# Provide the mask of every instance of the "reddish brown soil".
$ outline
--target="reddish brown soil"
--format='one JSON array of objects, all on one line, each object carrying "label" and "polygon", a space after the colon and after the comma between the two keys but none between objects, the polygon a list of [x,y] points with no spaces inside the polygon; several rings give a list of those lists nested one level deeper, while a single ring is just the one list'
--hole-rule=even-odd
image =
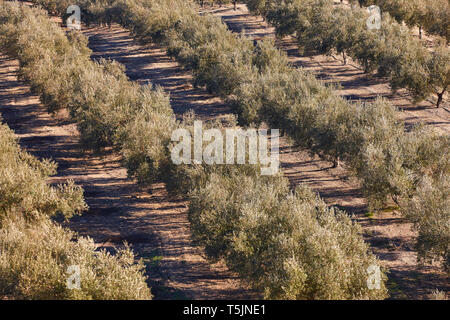
[{"label": "reddish brown soil", "polygon": [[[305,183],[320,193],[327,203],[335,205],[355,214],[355,218],[363,225],[368,241],[372,243],[374,251],[382,261],[383,265],[390,269],[391,286],[394,298],[422,298],[436,288],[445,289],[445,279],[436,266],[420,269],[415,265],[416,257],[413,247],[414,234],[411,230],[411,225],[398,216],[388,212],[372,218],[366,218],[366,203],[359,189],[358,184],[343,168],[332,168],[330,163],[311,156],[305,151],[297,150],[286,141],[282,141],[281,156],[283,171],[290,179],[292,184]],[[175,61],[168,58],[163,49],[155,45],[145,47],[136,43],[131,37],[127,31],[117,26],[110,27],[99,27],[90,29],[85,32],[90,38],[90,46],[94,51],[94,58],[104,57],[118,60],[126,66],[127,73],[131,79],[145,83],[149,81],[155,84],[160,85],[171,95],[175,112],[181,114],[191,109],[195,110],[196,114],[203,119],[211,119],[219,117],[228,118],[230,109],[224,102],[200,89],[194,89],[190,82],[192,78],[190,74],[182,69]],[[407,279],[421,279],[418,283]]]},{"label": "reddish brown soil", "polygon": [[187,217],[187,207],[185,202],[167,195],[164,185],[160,183],[153,185],[150,193],[138,188],[134,182],[128,179],[126,171],[121,165],[119,157],[109,151],[99,155],[85,151],[79,143],[79,134],[76,127],[64,113],[53,116],[48,114],[35,95],[31,94],[29,87],[17,81],[18,62],[0,55],[0,112],[5,122],[15,131],[25,149],[40,158],[51,158],[59,164],[58,174],[51,179],[51,183],[61,182],[71,178],[84,188],[89,209],[83,216],[74,218],[68,225],[82,235],[93,237],[99,248],[104,248],[111,251],[123,245],[124,241],[128,242],[136,253],[145,260],[152,290],[157,299],[234,299],[255,297],[236,278],[222,266],[211,266],[204,258],[201,250],[192,245]]},{"label": "reddish brown soil", "polygon": [[[110,153],[95,156],[83,150],[78,143],[78,134],[75,126],[68,121],[64,114],[55,119],[47,114],[36,98],[29,93],[28,88],[16,81],[17,62],[2,58],[0,65],[1,104],[0,111],[8,123],[20,135],[22,145],[38,156],[51,157],[60,163],[60,170],[54,181],[72,178],[85,187],[90,210],[82,217],[72,220],[71,227],[85,235],[93,236],[99,246],[112,249],[127,240],[138,254],[146,259],[153,288],[161,298],[175,298],[214,299],[255,297],[222,266],[209,266],[202,256],[202,252],[191,243],[185,203],[168,196],[162,184],[155,184],[151,194],[137,188],[133,182],[128,180],[117,156]],[[306,183],[321,194],[327,203],[339,206],[354,214],[356,219],[362,224],[367,239],[385,267],[390,270],[389,283],[392,298],[424,299],[435,288],[449,292],[448,280],[436,267],[418,268],[415,262],[417,256],[413,250],[414,233],[410,225],[390,211],[371,218],[366,217],[366,203],[355,180],[342,168],[331,168],[331,164],[311,156],[305,151],[294,149],[288,142],[282,141],[281,156],[283,171],[293,184]],[[230,108],[224,102],[200,89],[193,88],[191,82],[192,76],[166,55],[164,50],[156,46],[144,47],[134,42],[128,32],[114,25],[112,28],[101,27],[84,30],[90,38],[90,46],[95,52],[93,58],[108,57],[124,64],[130,79],[144,83],[150,82],[162,86],[171,96],[171,103],[176,113],[181,114],[192,108],[202,119],[226,118],[230,117]],[[297,57],[294,42],[288,40],[278,42],[280,47],[290,49],[292,61],[312,70],[327,81],[343,81],[342,94],[350,96],[354,99],[372,99],[378,94],[384,94],[398,105],[411,105],[404,95],[392,95],[383,81],[370,79],[359,70],[351,66],[343,66],[340,62],[330,58],[318,56],[313,59]],[[212,9],[236,30],[244,27],[250,36],[273,36],[273,31],[257,18],[252,17],[240,6],[236,13],[228,7]],[[430,104],[420,108],[410,107],[409,113],[399,113],[400,117],[412,123],[421,119],[447,133],[449,119],[444,110],[433,110]]]},{"label": "reddish brown soil", "polygon": [[450,102],[447,96],[440,109],[435,107],[436,96],[417,104],[413,103],[409,94],[404,90],[392,93],[387,81],[364,73],[357,63],[348,58],[348,62],[345,66],[341,57],[318,55],[304,57],[299,55],[298,46],[293,37],[287,37],[280,39],[275,38],[275,29],[263,21],[262,17],[253,16],[247,9],[245,5],[238,5],[237,10],[233,10],[232,6],[225,6],[221,8],[205,8],[203,12],[209,12],[221,18],[234,32],[242,32],[249,37],[259,40],[267,37],[274,38],[278,47],[287,53],[293,65],[315,73],[317,77],[327,82],[340,83],[341,89],[337,92],[348,99],[370,101],[379,96],[385,97],[401,110],[398,115],[408,126],[418,122],[423,122],[446,134],[450,133]]},{"label": "reddish brown soil", "polygon": [[[435,108],[435,96],[418,104],[413,103],[409,94],[404,90],[393,93],[385,79],[379,79],[364,73],[357,63],[348,58],[348,64],[344,65],[342,60],[332,56],[317,55],[306,57],[299,56],[298,47],[292,36],[281,39],[276,39],[274,28],[268,25],[262,18],[251,15],[245,5],[238,5],[235,11],[231,5],[221,7],[206,7],[200,12],[208,12],[220,17],[232,31],[240,32],[253,39],[260,40],[266,37],[274,38],[277,46],[288,54],[290,60],[293,65],[315,73],[317,77],[327,82],[339,83],[341,87],[337,92],[350,100],[372,101],[379,96],[385,97],[399,109],[398,117],[405,122],[406,127],[421,122],[432,127],[442,134],[448,134],[450,130],[450,104],[447,95],[440,109]],[[328,178],[329,175],[335,176],[336,170],[329,169],[320,173],[323,177],[317,183],[310,185],[321,194],[328,203],[338,205],[356,214],[355,218],[363,226],[367,240],[372,244],[373,250],[380,259],[385,267],[389,269],[390,291],[393,298],[421,299],[426,297],[434,287],[448,293],[450,286],[449,279],[435,266],[418,267],[416,263],[417,254],[414,250],[414,241],[415,233],[410,224],[394,212],[386,212],[378,214],[374,218],[369,218],[364,214],[365,206],[359,211],[360,206],[365,203],[357,189],[357,181],[347,182],[347,177],[345,171],[341,171],[341,177],[346,183]],[[288,170],[287,175],[297,182],[311,182],[303,177],[298,178]],[[335,192],[337,197],[336,201],[329,199],[323,189]],[[353,187],[351,193],[344,193],[342,188],[349,185]],[[429,37],[424,37],[428,45],[433,44],[433,39]],[[293,155],[287,159],[294,159]]]}]

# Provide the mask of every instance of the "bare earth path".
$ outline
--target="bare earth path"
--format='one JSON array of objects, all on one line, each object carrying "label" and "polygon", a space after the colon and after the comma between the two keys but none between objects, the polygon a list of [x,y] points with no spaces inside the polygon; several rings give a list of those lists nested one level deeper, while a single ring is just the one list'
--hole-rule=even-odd
[{"label": "bare earth path", "polygon": [[[447,291],[449,287],[447,279],[436,267],[418,268],[415,262],[416,256],[413,250],[413,240],[414,234],[411,230],[411,225],[398,216],[388,212],[381,214],[374,218],[367,218],[364,214],[366,210],[366,203],[358,187],[358,182],[349,177],[345,170],[341,168],[331,169],[331,164],[314,157],[309,156],[307,152],[295,150],[284,141],[281,150],[281,160],[284,173],[290,178],[292,184],[306,183],[319,193],[330,204],[336,205],[356,214],[355,218],[362,224],[368,241],[373,245],[373,249],[386,267],[390,269],[390,281],[391,295],[395,298],[423,298],[436,288]],[[209,119],[220,117],[228,118],[230,110],[224,102],[200,89],[194,89],[190,83],[192,77],[175,62],[168,57],[163,49],[153,45],[145,47],[136,43],[127,31],[113,24],[112,28],[104,27],[97,27],[86,30],[85,34],[90,37],[90,46],[94,51],[94,58],[108,58],[115,59],[124,64],[128,75],[131,79],[144,83],[152,82],[163,87],[172,97],[171,101],[175,111],[179,115],[192,108],[200,118]],[[218,12],[223,12],[224,8],[220,9],[216,8]]]},{"label": "bare earth path", "polygon": [[[126,66],[126,72],[130,79],[146,84],[150,82],[160,86],[171,95],[171,103],[176,114],[180,115],[190,110],[194,110],[197,116],[201,119],[208,120],[220,118],[228,119],[231,115],[231,108],[220,99],[207,93],[202,88],[194,89],[191,83],[192,76],[181,68],[176,61],[169,58],[163,49],[155,45],[145,47],[135,42],[128,32],[116,25],[110,27],[97,27],[86,30],[85,35],[89,36],[89,46],[94,51],[93,58],[98,59],[103,58],[114,59]],[[330,163],[311,156],[306,152],[295,150],[287,143],[283,142],[281,148],[281,160],[284,171],[291,180],[292,184],[307,183],[316,188],[331,203],[356,212],[365,210],[365,203],[355,181],[349,182],[345,171],[339,168],[331,169]]]},{"label": "bare earth path", "polygon": [[[57,120],[46,113],[36,97],[31,95],[28,88],[16,81],[17,62],[0,57],[0,110],[8,124],[20,135],[22,145],[35,154],[42,157],[51,157],[61,164],[54,182],[72,178],[85,188],[87,201],[90,206],[89,212],[82,217],[72,220],[71,227],[85,235],[93,236],[99,247],[110,249],[120,246],[124,240],[131,244],[133,249],[146,260],[154,294],[160,298],[172,298],[215,299],[256,297],[244,289],[240,282],[222,266],[210,266],[202,256],[201,251],[191,245],[186,209],[186,203],[168,196],[162,184],[155,184],[151,193],[144,192],[127,179],[125,170],[120,167],[120,160],[112,154],[94,155],[83,151],[78,142],[78,135],[75,125],[67,121],[66,115],[61,114]],[[394,298],[424,298],[435,288],[448,292],[449,287],[448,280],[434,267],[417,269],[413,247],[413,235],[409,224],[391,213],[384,213],[373,219],[365,217],[366,206],[356,181],[349,178],[343,168],[331,169],[331,164],[294,149],[284,141],[281,150],[281,159],[284,172],[293,184],[306,183],[319,193],[330,204],[337,205],[355,214],[355,218],[363,225],[367,239],[372,245],[374,251],[390,271],[389,287]],[[195,89],[190,85],[191,76],[165,54],[164,50],[155,46],[145,47],[136,44],[125,30],[115,26],[111,28],[94,28],[84,31],[90,38],[91,48],[95,50],[94,58],[109,57],[125,64],[129,78],[144,83],[150,82],[160,85],[171,94],[172,107],[178,115],[193,108],[197,115],[205,119],[228,117],[231,110],[224,102],[200,89]],[[297,57],[294,43],[287,41],[286,46],[293,60],[312,70],[319,70],[318,74],[327,81],[346,80],[342,93],[353,99],[373,99],[376,86],[385,84],[373,80],[354,78],[354,74],[366,77],[354,67],[352,73],[338,61],[320,56],[315,60]],[[214,9],[216,14],[223,15],[225,20],[240,30],[244,26],[257,36],[273,36],[273,32],[258,19],[250,16],[240,6],[237,12],[227,8]],[[448,120],[440,121],[441,113],[436,120],[429,107],[420,107],[404,119],[414,124],[421,116],[432,117],[426,122],[447,130]],[[393,96],[387,91],[392,99],[404,99],[399,95]],[[375,87],[365,90],[372,81]]]},{"label": "bare earth path", "polygon": [[70,227],[81,234],[92,237],[99,247],[111,250],[123,245],[124,241],[128,242],[136,253],[145,260],[153,294],[159,299],[230,299],[249,298],[255,295],[246,291],[235,277],[220,266],[213,267],[203,258],[200,250],[191,245],[186,203],[168,196],[163,184],[154,184],[152,194],[139,189],[132,180],[127,179],[126,170],[120,166],[120,158],[109,152],[98,156],[83,150],[79,143],[79,136],[75,124],[70,122],[65,114],[60,114],[56,117],[49,115],[39,101],[38,97],[31,94],[29,88],[17,80],[18,62],[0,55],[0,112],[4,120],[18,135],[22,147],[40,158],[51,158],[59,163],[58,175],[50,181],[55,183],[68,179],[72,179],[84,188],[86,200],[90,208],[83,216],[74,218],[70,223]]},{"label": "bare earth path", "polygon": [[[342,87],[338,92],[347,99],[369,101],[379,96],[387,98],[402,111],[397,114],[408,126],[418,122],[423,122],[446,134],[450,134],[450,102],[447,98],[440,109],[436,108],[431,98],[416,105],[412,103],[409,95],[405,89],[393,94],[386,80],[369,76],[357,67],[357,63],[348,58],[348,65],[343,65],[342,58],[330,57],[322,55],[315,55],[308,57],[303,57],[298,54],[298,46],[292,37],[286,37],[282,39],[276,39],[277,46],[288,53],[291,62],[295,65],[315,73],[317,77],[327,82],[338,82]],[[236,12],[231,5],[220,8],[204,8],[203,12],[208,12],[220,17],[234,32],[243,32],[248,36],[258,40],[268,37],[275,38],[275,29],[262,20],[262,17],[253,16],[248,10],[246,6],[241,4],[237,6]]]},{"label": "bare earth path", "polygon": [[[267,37],[274,38],[276,45],[287,53],[292,64],[313,72],[319,78],[327,82],[337,82],[342,86],[338,93],[350,100],[370,101],[379,96],[389,99],[399,110],[398,115],[399,119],[404,121],[407,127],[419,122],[423,122],[444,134],[450,134],[450,104],[447,97],[441,108],[436,109],[433,102],[429,99],[419,104],[415,105],[406,90],[401,90],[396,93],[392,93],[386,80],[371,77],[366,74],[349,58],[348,64],[344,66],[340,59],[319,55],[308,57],[301,57],[298,52],[298,46],[293,38],[275,39],[275,29],[270,26],[260,17],[256,17],[250,14],[246,6],[241,4],[235,11],[232,5],[220,7],[206,7],[200,11],[218,16],[235,32],[242,32],[247,36],[257,40]],[[416,264],[416,254],[414,250],[414,238],[415,234],[411,229],[411,225],[399,216],[391,212],[383,212],[372,219],[360,214],[359,209],[355,218],[363,226],[367,240],[371,243],[373,250],[389,270],[391,296],[399,298],[424,298],[434,287],[448,293],[450,288],[450,281],[439,269],[434,266],[419,268]],[[322,185],[328,185],[329,181],[323,181]]]}]

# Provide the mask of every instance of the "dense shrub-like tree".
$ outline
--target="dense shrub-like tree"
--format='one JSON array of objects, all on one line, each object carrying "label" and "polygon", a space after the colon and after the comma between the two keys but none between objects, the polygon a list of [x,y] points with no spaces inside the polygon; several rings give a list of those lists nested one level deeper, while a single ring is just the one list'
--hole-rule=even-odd
[{"label": "dense shrub-like tree", "polygon": [[[336,96],[333,91],[302,71],[295,72],[268,42],[254,48],[249,57],[248,40],[235,36],[233,41],[231,32],[220,26],[219,20],[197,15],[189,3],[175,0],[141,1],[119,1],[112,5],[117,21],[131,30],[142,42],[159,41],[167,46],[170,53],[196,74],[197,84],[205,84],[211,91],[227,96],[232,100],[243,124],[265,121],[284,130],[299,144],[337,164],[340,159],[344,159],[354,173],[361,179],[363,190],[370,202],[371,211],[383,207],[389,197],[400,204],[400,199],[413,196],[418,184],[412,177],[428,171],[436,165],[433,161],[423,161],[419,158],[409,156],[416,151],[414,144],[408,143],[416,134],[404,133],[401,124],[396,121],[394,109],[391,105],[381,100],[373,104],[351,104]],[[423,79],[429,76],[432,55],[411,38],[408,30],[394,23],[387,15],[380,31],[367,30],[365,26],[367,15],[364,10],[354,9],[354,18],[337,7],[331,8],[328,0],[272,0],[267,16],[281,11],[283,19],[273,19],[288,27],[301,25],[304,33],[312,32],[311,42],[302,45],[325,51],[336,47],[360,62],[367,71],[376,71],[390,77],[393,88],[405,85],[419,99],[425,88]],[[233,46],[221,45],[223,51],[222,59],[217,59],[218,53],[208,50],[206,60],[202,50],[209,40],[221,43],[239,43],[245,54],[238,54],[239,59],[229,59],[235,56]],[[143,168],[153,168],[153,163],[164,163],[164,159],[155,161],[143,151],[142,145],[132,162],[134,168],[139,167],[140,160],[146,163]],[[318,28],[319,32],[307,31],[310,15],[336,29],[332,32],[324,28]],[[433,135],[425,135],[422,140],[431,146],[434,154],[440,150]],[[226,72],[218,81],[212,76],[215,70],[223,70],[224,66],[234,72]],[[424,71],[412,78],[407,70],[414,70],[414,60]],[[319,16],[321,10],[315,10],[315,6],[329,8],[323,12],[330,12],[327,19]],[[409,52],[406,59],[400,54],[402,45]],[[386,50],[385,42],[394,44],[397,39],[399,43]],[[320,38],[323,34],[330,37],[326,42]],[[252,66],[245,65],[242,61],[251,61]],[[190,174],[180,174],[186,180]],[[345,32],[347,24],[352,32]],[[309,1],[310,6],[299,6]],[[238,66],[244,67],[245,71],[239,71]],[[198,61],[211,61],[202,65]],[[328,19],[336,19],[332,25]],[[191,23],[197,28],[189,28]],[[379,61],[384,61],[381,69]],[[140,181],[148,181],[144,176]],[[441,68],[436,69],[442,74]],[[146,173],[147,169],[139,171]]]},{"label": "dense shrub-like tree", "polygon": [[431,92],[437,95],[437,108],[442,103],[444,94],[448,92],[448,88],[450,85],[450,50],[445,46],[441,46],[432,53],[432,58],[428,61],[427,66],[429,71],[428,74],[429,75],[428,82],[428,87]]},{"label": "dense shrub-like tree", "polygon": [[377,5],[381,8],[382,12],[387,12],[399,22],[405,22],[409,27],[417,26],[419,29],[420,35],[422,38],[422,30],[424,30],[431,34],[439,35],[443,37],[448,41],[450,40],[450,30],[449,26],[450,16],[450,3],[446,0],[353,0],[352,3],[358,2],[362,6]]},{"label": "dense shrub-like tree", "polygon": [[266,298],[277,299],[368,299],[381,298],[385,296],[384,286],[377,290],[367,290],[366,268],[376,263],[373,257],[367,255],[367,246],[359,237],[359,227],[355,224],[343,213],[329,208],[306,187],[298,187],[294,193],[289,192],[288,182],[285,178],[269,179],[262,178],[252,179],[236,172],[240,167],[225,176],[221,174],[211,174],[204,185],[191,193],[190,217],[195,240],[204,245],[211,258],[224,258],[229,266],[254,286],[263,291]]},{"label": "dense shrub-like tree", "polygon": [[0,221],[12,211],[18,211],[23,213],[27,219],[32,219],[42,215],[50,217],[57,214],[61,214],[68,218],[74,215],[79,214],[87,208],[83,198],[83,193],[82,189],[74,184],[73,181],[54,187],[50,186],[46,181],[48,177],[56,173],[56,163],[46,160],[40,161],[20,149],[14,135],[6,125],[0,125]]},{"label": "dense shrub-like tree", "polygon": [[[60,214],[68,218],[85,210],[87,207],[84,201],[82,189],[71,182],[51,187],[47,182],[49,176],[55,173],[56,164],[48,161],[40,161],[20,149],[13,133],[6,125],[0,124],[0,297],[11,299],[150,299],[151,295],[145,281],[142,263],[135,264],[133,253],[129,249],[121,250],[114,257],[104,251],[97,251],[92,240],[81,237],[51,221],[50,217]],[[81,289],[71,291],[66,285],[68,277],[67,268],[73,265],[79,266],[81,273]]]},{"label": "dense shrub-like tree", "polygon": [[266,14],[270,4],[271,4],[271,1],[269,0],[249,0],[244,2],[251,11],[261,15],[262,15],[264,18]]},{"label": "dense shrub-like tree", "polygon": [[428,177],[422,181],[418,189],[418,194],[410,199],[405,207],[405,214],[413,223],[419,234],[416,249],[418,250],[420,261],[424,262],[428,262],[441,259],[447,271],[450,265],[449,257],[450,229],[450,205],[448,195],[450,191],[449,180],[449,176],[441,176],[437,183],[430,181]]},{"label": "dense shrub-like tree", "polygon": [[[134,255],[128,248],[120,250],[113,256],[105,251],[98,251],[92,239],[83,238],[45,218],[41,218],[31,223],[17,217],[4,220],[0,232],[0,295],[11,299],[68,300],[78,299],[87,300],[93,299],[98,300],[150,299],[151,295],[146,283],[143,273],[144,267],[142,262],[136,263]],[[81,272],[80,289],[72,290],[67,287],[68,271],[69,266],[79,266]],[[77,240],[73,241],[76,236]]]},{"label": "dense shrub-like tree", "polygon": [[[71,181],[51,187],[47,182],[50,175],[56,174],[56,164],[46,160],[40,161],[20,149],[13,134],[6,125],[0,124],[0,296],[9,299],[151,299],[151,294],[146,284],[142,262],[135,263],[135,257],[129,249],[121,250],[114,256],[104,251],[97,251],[93,242],[57,225],[50,218],[57,215],[62,215],[67,219],[74,215],[79,214],[87,208],[83,198],[83,190]],[[19,58],[21,65],[21,74],[53,109],[67,104],[72,98],[55,89],[65,90],[72,77],[72,70],[62,70],[72,63],[89,63],[83,54],[88,54],[85,39],[70,33],[69,38],[74,41],[70,44],[59,28],[53,24],[39,11],[29,9],[16,3],[6,3],[0,0],[0,46],[10,54]],[[66,285],[68,277],[67,268],[73,265],[79,266],[81,273],[81,289],[71,291]],[[61,83],[55,82],[53,78],[45,73],[54,71]],[[72,48],[71,55],[64,56],[69,63],[62,63],[64,54],[68,48]],[[45,63],[48,70],[39,67]]]},{"label": "dense shrub-like tree", "polygon": [[[351,9],[334,5],[331,0],[272,0],[265,13],[270,23],[274,25],[278,36],[295,35],[301,52],[308,53],[314,51],[320,53],[329,54],[333,52],[342,53],[346,62],[346,53],[360,63],[366,72],[378,72],[379,76],[388,77],[391,86],[394,91],[401,88],[406,88],[412,95],[416,103],[436,94],[437,100],[436,105],[440,106],[443,97],[447,91],[448,85],[445,75],[448,65],[445,59],[449,55],[447,46],[441,46],[436,52],[433,57],[420,41],[412,36],[409,29],[399,24],[386,13],[383,17],[380,30],[369,30],[366,25],[368,16],[366,10],[356,7]],[[402,4],[385,1],[385,5],[389,2],[393,16],[401,20],[407,19],[406,10],[399,12],[400,8],[404,8]],[[445,63],[437,68],[436,61]],[[373,3],[369,1],[363,5],[368,5]]]},{"label": "dense shrub-like tree", "polygon": [[[162,177],[172,189],[176,189],[191,200],[191,219],[200,237],[208,235],[201,232],[209,226],[196,218],[195,212],[201,212],[215,203],[197,202],[195,195],[214,179],[220,181],[214,186],[227,185],[227,181],[247,181],[268,190],[272,187],[278,190],[276,199],[290,198],[286,179],[278,177],[260,177],[258,166],[175,166],[168,160],[170,144],[167,138],[171,128],[181,125],[175,122],[166,96],[159,90],[154,91],[146,87],[138,88],[124,80],[125,75],[118,65],[105,62],[95,63],[85,59],[79,54],[80,72],[74,75],[68,74],[62,80],[74,83],[71,102],[68,107],[81,130],[82,135],[96,141],[93,145],[113,145],[123,156],[130,173],[146,184],[151,183],[154,177]],[[294,243],[303,236],[290,236],[297,233],[307,235],[309,230],[314,234],[329,233],[329,241],[318,243],[319,237],[311,238],[309,243],[317,243],[321,248],[302,258],[302,248],[297,248],[299,259],[289,260],[282,266],[278,264],[278,255],[268,253],[261,263],[274,266],[270,274],[276,277],[269,280],[266,276],[255,277],[251,268],[243,268],[240,276],[270,297],[303,298],[317,299],[326,298],[383,298],[386,294],[384,287],[369,292],[367,288],[367,266],[377,262],[364,243],[355,225],[342,213],[336,214],[319,200],[313,197],[308,202],[310,206],[302,207],[281,219],[284,223],[280,226],[277,218],[264,222],[267,228],[283,234]],[[228,265],[234,269],[237,264],[254,264],[255,268],[260,264],[250,255],[242,254],[245,250],[265,252],[264,238],[256,238],[245,248],[244,243],[231,251],[237,260],[226,259]],[[252,47],[249,54],[250,64],[255,57],[255,65],[251,64],[252,73],[263,72],[267,66],[276,64],[267,60],[275,52],[261,45],[259,56],[254,56]],[[156,2],[152,1],[143,3],[121,2],[120,5],[136,6],[128,17],[137,17],[169,3],[164,1]],[[188,29],[187,25],[178,30],[180,23],[169,24],[169,30],[161,30],[160,34],[170,43],[171,39],[187,39],[193,50],[197,50],[196,38],[190,35],[174,37],[170,33]],[[320,274],[320,270],[314,271],[314,264],[321,265],[327,262],[331,269],[350,264],[355,276],[351,278],[341,272],[334,275]],[[77,41],[70,50],[54,50],[54,42],[48,42],[48,62],[58,61],[57,56],[73,54],[72,50],[78,53],[81,41]],[[30,41],[44,30],[60,30],[42,17],[43,28],[31,28],[30,37],[22,36]],[[246,210],[258,211],[261,203],[252,201],[252,194],[244,200]],[[227,213],[232,214],[235,206],[229,197],[224,197]],[[353,239],[337,244],[332,240],[341,238],[340,234],[346,234]],[[254,188],[255,199],[264,199],[265,194]],[[22,52],[12,50],[11,54],[27,61],[27,56],[22,56]],[[284,207],[279,207],[274,203],[274,211],[283,216]],[[245,224],[237,224],[235,230],[244,232],[247,228]],[[264,225],[263,220],[257,214],[254,218],[256,225]],[[235,56],[226,54],[224,60],[215,60],[221,64]],[[39,80],[29,73],[27,79],[32,83]],[[211,196],[216,197],[221,194],[220,190],[212,190]],[[46,55],[33,59],[31,63],[39,63]],[[315,213],[314,208],[323,206],[323,213]],[[294,275],[298,274],[310,277],[304,281]],[[242,48],[246,48],[251,41],[243,40]],[[218,236],[215,241],[220,245],[224,238]],[[29,30],[20,25],[15,31]],[[241,38],[233,38],[229,35],[231,41],[239,42]],[[203,69],[206,73],[213,69],[208,66]],[[170,7],[173,14],[177,12],[176,7]],[[215,227],[219,230],[223,227],[215,222]],[[185,3],[179,2],[182,13]],[[245,212],[243,207],[235,207],[241,212]],[[315,285],[305,290],[308,283]],[[302,219],[303,210],[308,219]],[[139,30],[145,30],[145,25],[141,25]],[[319,251],[324,254],[320,257],[316,255]],[[277,279],[278,274],[286,279]],[[255,269],[259,274],[262,269]],[[118,90],[122,85],[125,89]],[[278,246],[276,241],[273,246]]]}]

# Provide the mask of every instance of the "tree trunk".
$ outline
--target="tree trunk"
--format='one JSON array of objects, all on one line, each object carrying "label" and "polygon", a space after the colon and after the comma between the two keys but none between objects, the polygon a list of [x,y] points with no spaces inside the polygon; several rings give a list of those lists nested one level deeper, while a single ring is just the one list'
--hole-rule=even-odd
[{"label": "tree trunk", "polygon": [[332,168],[337,168],[340,164],[340,160],[338,156],[337,158],[333,160],[333,164]]},{"label": "tree trunk", "polygon": [[422,26],[419,26],[419,39],[422,39]]},{"label": "tree trunk", "polygon": [[397,195],[392,195],[391,197],[394,202],[398,207],[398,208],[402,207],[400,205],[400,202]]},{"label": "tree trunk", "polygon": [[438,98],[437,102],[436,107],[439,108],[441,103],[442,103],[443,97],[443,93],[438,93],[437,96],[438,94]]},{"label": "tree trunk", "polygon": [[439,108],[441,103],[442,103],[443,97],[444,94],[447,88],[448,87],[445,87],[442,92],[438,93],[437,94],[438,98],[436,106],[438,107],[436,108]]},{"label": "tree trunk", "polygon": [[343,62],[345,66],[347,63],[347,58],[344,50],[342,53],[343,57]]}]

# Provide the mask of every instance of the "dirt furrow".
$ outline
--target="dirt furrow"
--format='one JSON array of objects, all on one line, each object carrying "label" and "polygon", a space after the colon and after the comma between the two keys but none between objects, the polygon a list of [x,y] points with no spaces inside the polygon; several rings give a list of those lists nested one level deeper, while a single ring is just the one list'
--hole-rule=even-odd
[{"label": "dirt furrow", "polygon": [[[84,32],[89,38],[89,46],[94,51],[93,58],[98,59],[103,58],[114,59],[126,66],[126,72],[129,78],[144,84],[152,83],[160,86],[169,93],[174,111],[179,116],[190,110],[194,110],[199,119],[208,120],[220,118],[228,118],[232,116],[230,107],[219,98],[208,93],[202,88],[193,88],[191,83],[192,75],[181,68],[178,63],[168,57],[163,49],[155,45],[144,47],[136,43],[128,32],[116,25],[110,27],[97,27],[88,29]],[[282,139],[280,151],[281,162],[285,173],[290,179],[292,184],[307,183],[317,190],[329,203],[337,205],[354,212],[362,212],[365,208],[365,202],[359,190],[357,182],[348,177],[344,169],[338,168],[331,168],[332,164],[310,155],[305,151],[298,151]]]},{"label": "dirt furrow", "polygon": [[[339,58],[320,55],[305,57],[299,56],[298,45],[292,37],[280,39],[275,38],[275,29],[267,24],[261,17],[255,17],[250,13],[245,5],[239,4],[236,11],[231,4],[221,7],[204,7],[201,12],[208,12],[220,17],[234,32],[242,33],[255,40],[260,40],[266,37],[274,38],[277,47],[285,51],[293,65],[315,73],[317,77],[327,82],[339,83],[338,93],[350,100],[358,101],[371,101],[380,96],[387,98],[399,109],[398,115],[399,119],[404,121],[407,127],[422,122],[436,129],[443,134],[448,134],[450,130],[450,121],[449,100],[445,101],[441,109],[436,109],[433,102],[429,99],[417,105],[413,103],[409,94],[404,89],[393,94],[386,80],[369,76],[363,72],[350,57],[346,66]],[[389,288],[391,297],[402,299],[424,299],[433,290],[437,288],[445,292],[449,292],[450,282],[444,273],[436,266],[419,267],[416,262],[417,256],[414,250],[414,243],[415,233],[412,229],[412,225],[393,212],[388,211],[380,213],[373,217],[368,217],[361,214],[364,210],[349,211],[357,213],[355,218],[363,227],[366,239],[371,245],[374,252],[389,271]],[[324,188],[330,187],[334,189],[336,194],[343,195],[339,187],[344,185],[335,180],[333,184],[326,180],[311,186],[322,194]],[[344,170],[342,177],[345,181],[347,177]],[[356,187],[356,181],[351,183]]]},{"label": "dirt furrow", "polygon": [[[276,43],[279,48],[286,51],[293,65],[298,66],[315,73],[317,77],[327,82],[339,83],[341,87],[338,93],[350,100],[372,101],[379,96],[387,98],[400,110],[398,114],[399,118],[404,121],[408,127],[422,121],[445,134],[450,133],[450,102],[446,100],[441,108],[437,109],[431,99],[415,104],[406,90],[400,90],[393,94],[386,80],[370,76],[364,73],[350,57],[344,66],[342,58],[320,55],[305,57],[299,56],[298,47],[293,37],[286,37],[282,39],[276,39]],[[256,40],[260,40],[266,37],[275,38],[275,29],[263,21],[262,17],[253,16],[244,4],[239,4],[235,12],[231,5],[219,8],[210,7],[204,8],[201,12],[208,12],[220,17],[233,31],[242,33]]]},{"label": "dirt furrow", "polygon": [[[416,264],[416,255],[413,249],[414,233],[411,229],[411,225],[395,214],[388,212],[372,217],[365,216],[366,204],[355,179],[351,178],[343,168],[332,168],[330,163],[311,156],[305,151],[295,149],[285,141],[282,141],[280,158],[282,163],[283,171],[293,184],[306,183],[319,193],[330,204],[335,205],[355,214],[355,218],[363,226],[367,240],[372,244],[374,252],[379,256],[386,268],[390,269],[390,285],[394,298],[423,298],[436,288],[449,289],[446,279],[436,267],[418,268]],[[136,43],[128,32],[117,25],[110,27],[98,27],[87,29],[85,33],[90,39],[89,43],[94,52],[93,58],[106,58],[115,59],[126,66],[126,71],[130,79],[146,84],[150,82],[160,86],[171,95],[171,102],[177,115],[192,109],[201,119],[229,118],[231,110],[223,101],[200,88],[194,88],[191,84],[192,76],[166,55],[164,49],[155,45],[143,46]]]},{"label": "dirt furrow", "polygon": [[75,124],[70,121],[67,114],[61,113],[56,116],[50,115],[40,103],[38,97],[30,93],[30,88],[17,80],[18,62],[0,55],[0,112],[4,120],[16,133],[20,140],[20,145],[39,158],[51,158],[59,164],[58,174],[50,180],[54,184],[71,178],[84,188],[89,210],[82,216],[74,218],[68,223],[69,227],[83,235],[92,237],[99,248],[104,248],[113,252],[125,242],[145,261],[153,293],[158,299],[229,299],[250,298],[256,296],[243,288],[238,279],[222,266],[212,266],[207,262],[198,248],[192,246],[187,215],[187,207],[185,202],[169,196],[161,183],[153,185],[150,191],[138,188],[134,182],[127,178],[126,170],[121,165],[119,157],[111,152],[95,154],[83,149],[79,142],[79,134]]}]

